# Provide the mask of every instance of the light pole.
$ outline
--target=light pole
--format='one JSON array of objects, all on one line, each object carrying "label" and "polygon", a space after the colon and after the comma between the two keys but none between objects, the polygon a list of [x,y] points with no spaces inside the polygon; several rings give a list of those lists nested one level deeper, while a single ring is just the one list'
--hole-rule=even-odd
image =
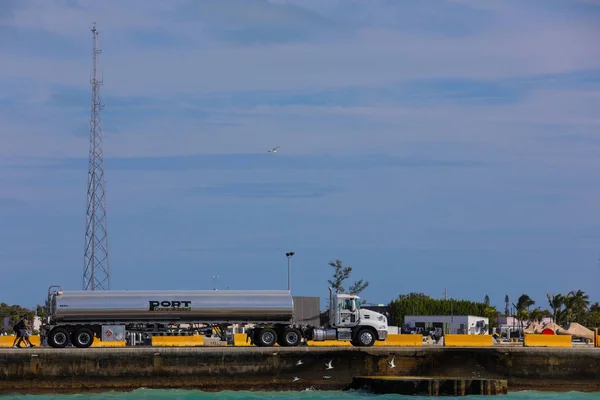
[{"label": "light pole", "polygon": [[286,256],[288,260],[288,291],[291,291],[290,271],[290,261],[291,257],[296,253],[293,252],[288,252],[287,251]]},{"label": "light pole", "polygon": [[219,277],[219,275],[214,275],[212,276],[213,282],[213,290],[217,290],[216,287],[216,279],[220,278]]}]

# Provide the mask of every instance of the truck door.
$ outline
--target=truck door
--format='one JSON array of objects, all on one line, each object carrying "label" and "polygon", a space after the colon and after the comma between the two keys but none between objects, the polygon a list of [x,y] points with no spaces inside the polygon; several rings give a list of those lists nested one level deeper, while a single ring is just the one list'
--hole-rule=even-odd
[{"label": "truck door", "polygon": [[355,299],[339,299],[338,302],[339,318],[338,327],[349,327],[356,326],[358,321],[355,303]]}]

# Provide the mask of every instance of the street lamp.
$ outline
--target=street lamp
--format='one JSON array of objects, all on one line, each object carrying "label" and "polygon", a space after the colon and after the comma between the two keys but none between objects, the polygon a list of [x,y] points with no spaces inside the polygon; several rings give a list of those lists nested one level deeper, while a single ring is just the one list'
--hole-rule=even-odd
[{"label": "street lamp", "polygon": [[216,290],[216,279],[220,278],[219,277],[219,275],[214,275],[212,276],[213,282],[213,290]]},{"label": "street lamp", "polygon": [[290,261],[291,257],[296,253],[293,252],[288,252],[287,251],[286,256],[288,260],[288,291],[291,291],[290,274]]}]

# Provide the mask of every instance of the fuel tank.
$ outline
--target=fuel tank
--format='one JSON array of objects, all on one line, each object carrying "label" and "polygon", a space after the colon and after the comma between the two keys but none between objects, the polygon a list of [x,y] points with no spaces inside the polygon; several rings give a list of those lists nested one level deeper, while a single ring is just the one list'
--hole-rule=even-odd
[{"label": "fuel tank", "polygon": [[293,298],[289,291],[282,290],[248,291],[227,290],[223,291],[208,290],[188,291],[173,290],[169,291],[131,291],[111,290],[109,291],[59,291],[54,293],[51,298],[53,320],[57,322],[110,321],[135,321],[144,322],[149,321],[180,322],[261,322],[265,321],[280,322],[291,322],[293,314]]}]

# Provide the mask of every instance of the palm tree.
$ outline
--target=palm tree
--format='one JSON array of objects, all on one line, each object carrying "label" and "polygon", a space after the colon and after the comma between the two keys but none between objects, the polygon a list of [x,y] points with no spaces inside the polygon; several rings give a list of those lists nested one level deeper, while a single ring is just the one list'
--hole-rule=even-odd
[{"label": "palm tree", "polygon": [[552,295],[549,293],[547,293],[547,297],[549,305],[552,308],[553,312],[553,319],[554,323],[557,323],[558,318],[558,314],[560,310],[564,303],[564,296],[561,294]]},{"label": "palm tree", "polygon": [[522,294],[518,299],[516,307],[517,310],[527,310],[529,313],[529,308],[535,304],[535,301],[530,298],[531,297],[526,294]]},{"label": "palm tree", "polygon": [[585,314],[589,307],[590,302],[589,300],[589,296],[581,290],[577,290],[576,292],[570,291],[567,296],[571,310],[573,314],[573,320],[576,322],[583,323]]},{"label": "palm tree", "polygon": [[531,311],[530,316],[531,320],[537,322],[541,322],[543,319],[547,314],[547,310],[543,310],[539,307],[538,307]]},{"label": "palm tree", "polygon": [[526,294],[522,294],[518,299],[517,304],[512,304],[515,308],[517,313],[516,318],[520,321],[521,329],[523,328],[523,322],[525,319],[529,319],[529,308],[536,303]]}]

